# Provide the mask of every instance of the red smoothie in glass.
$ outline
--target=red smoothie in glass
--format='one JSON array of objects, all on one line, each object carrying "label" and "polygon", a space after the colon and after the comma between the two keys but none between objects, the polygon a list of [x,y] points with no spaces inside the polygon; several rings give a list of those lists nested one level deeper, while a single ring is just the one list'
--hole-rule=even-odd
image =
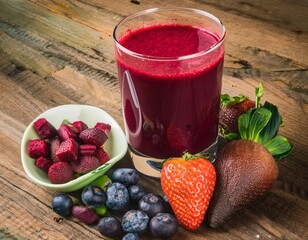
[{"label": "red smoothie in glass", "polygon": [[219,41],[215,35],[203,29],[185,25],[165,24],[148,26],[140,29],[126,32],[118,41],[125,48],[137,54],[132,57],[127,54],[116,54],[120,80],[120,84],[127,135],[129,144],[133,149],[141,154],[157,158],[168,158],[174,156],[181,156],[183,152],[198,153],[211,146],[217,140],[222,70],[223,64],[223,45],[219,46],[206,54],[201,53],[208,50]]}]

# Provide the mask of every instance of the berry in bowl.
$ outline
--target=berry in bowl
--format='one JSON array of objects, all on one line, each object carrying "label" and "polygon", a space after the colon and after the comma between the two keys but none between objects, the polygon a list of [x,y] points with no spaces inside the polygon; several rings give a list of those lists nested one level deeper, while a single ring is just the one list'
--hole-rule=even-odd
[{"label": "berry in bowl", "polygon": [[57,191],[68,192],[74,191],[84,187],[107,172],[114,164],[122,159],[127,151],[127,143],[125,135],[118,123],[106,112],[96,107],[87,105],[72,105],[62,105],[48,110],[40,115],[32,121],[25,131],[21,143],[21,159],[24,170],[30,179],[36,183],[43,186]]}]

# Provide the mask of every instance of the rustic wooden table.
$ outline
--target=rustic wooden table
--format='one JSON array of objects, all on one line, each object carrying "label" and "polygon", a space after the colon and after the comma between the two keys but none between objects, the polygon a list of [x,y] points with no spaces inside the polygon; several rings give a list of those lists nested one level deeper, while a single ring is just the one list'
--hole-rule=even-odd
[{"label": "rustic wooden table", "polygon": [[[103,237],[94,227],[89,227],[71,219],[60,220],[51,208],[51,199],[57,193],[36,185],[28,179],[22,167],[20,157],[20,142],[25,129],[32,119],[47,109],[60,105],[71,103],[95,105],[107,111],[123,126],[112,35],[113,29],[120,19],[129,14],[152,7],[173,6],[175,1],[171,0],[159,1],[101,0],[77,1],[61,0],[0,0],[0,185],[0,239],[98,239]],[[253,98],[255,85],[263,81],[265,88],[265,99],[279,106],[285,126],[281,131],[295,146],[294,152],[286,159],[279,162],[279,177],[274,187],[266,197],[242,211],[224,225],[216,229],[204,226],[192,233],[181,228],[174,239],[308,239],[308,91],[308,4],[306,0],[301,1],[281,0],[272,1],[262,0],[232,0],[218,1],[185,0],[176,1],[177,6],[197,8],[211,12],[223,21],[227,30],[225,65],[223,79],[223,92],[233,95],[243,93]],[[143,176],[141,182],[151,191],[162,194],[158,180]],[[121,162],[126,165],[131,164],[128,156]],[[147,236],[143,239],[151,239]]]}]

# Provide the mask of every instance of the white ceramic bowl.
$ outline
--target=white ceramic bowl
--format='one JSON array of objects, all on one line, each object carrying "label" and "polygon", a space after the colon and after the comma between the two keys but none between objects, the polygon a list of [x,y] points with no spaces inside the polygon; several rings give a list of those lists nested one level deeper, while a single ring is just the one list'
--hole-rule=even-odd
[{"label": "white ceramic bowl", "polygon": [[[99,108],[87,105],[75,105],[63,105],[50,109],[43,113],[33,120],[24,132],[21,143],[21,159],[23,167],[26,173],[31,180],[40,185],[61,192],[71,192],[82,188],[89,184],[98,177],[104,174],[117,162],[123,158],[127,151],[127,147],[128,147],[125,135],[118,123],[106,112]],[[45,118],[57,129],[65,118],[71,122],[78,120],[85,122],[89,127],[93,127],[98,122],[104,122],[111,125],[111,129],[108,139],[104,145],[104,148],[108,153],[111,159],[105,164],[92,171],[73,180],[67,183],[61,184],[52,184],[49,180],[46,173],[39,169],[35,165],[35,160],[29,157],[27,149],[29,140],[34,139],[38,139],[39,137],[32,124],[39,118]]]}]

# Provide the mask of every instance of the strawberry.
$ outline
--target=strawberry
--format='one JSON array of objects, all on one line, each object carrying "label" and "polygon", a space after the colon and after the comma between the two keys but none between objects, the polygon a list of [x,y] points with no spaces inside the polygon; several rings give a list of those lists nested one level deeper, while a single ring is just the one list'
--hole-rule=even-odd
[{"label": "strawberry", "polygon": [[213,193],[216,180],[216,173],[212,164],[200,155],[195,155],[195,156],[185,153],[182,158],[171,158],[164,163],[161,173],[161,182],[162,188],[180,224],[184,227],[190,230],[196,230],[201,224]]},{"label": "strawberry", "polygon": [[89,144],[94,145],[98,147],[102,146],[107,140],[108,138],[107,134],[102,130],[99,128],[89,128],[87,129],[86,129],[81,132],[80,131],[79,137],[85,144]]},{"label": "strawberry", "polygon": [[45,119],[47,118],[41,118],[37,120],[33,123],[33,125],[35,129],[39,135],[41,139],[49,139],[54,137],[57,135],[57,131],[55,127],[49,122]]},{"label": "strawberry", "polygon": [[225,107],[221,108],[219,116],[219,123],[221,127],[225,130],[225,133],[229,133],[231,132],[238,133],[238,127],[237,123],[238,121],[238,117],[252,108],[255,107],[255,102],[251,100],[246,98],[239,102],[234,102],[231,104]]},{"label": "strawberry", "polygon": [[209,208],[207,212],[206,219],[210,226],[216,227],[222,224],[238,211],[262,197],[272,188],[278,175],[278,169],[275,160],[279,160],[285,157],[291,152],[293,148],[285,137],[277,135],[280,124],[282,121],[279,113],[277,107],[267,102],[261,107],[259,103],[260,97],[257,97],[256,106],[240,116],[238,120],[239,135],[233,134],[234,139],[229,142],[218,152],[218,156],[215,162],[215,166],[217,174],[217,182]]}]

